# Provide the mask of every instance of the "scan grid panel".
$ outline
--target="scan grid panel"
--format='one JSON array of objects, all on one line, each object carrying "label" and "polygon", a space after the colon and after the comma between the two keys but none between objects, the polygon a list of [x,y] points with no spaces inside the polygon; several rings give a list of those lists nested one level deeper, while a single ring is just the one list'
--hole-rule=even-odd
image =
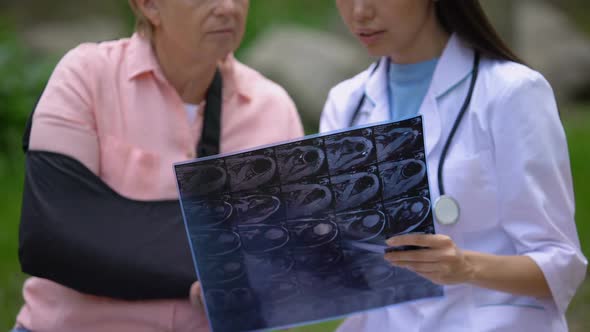
[{"label": "scan grid panel", "polygon": [[198,276],[202,284],[207,313],[214,332],[253,331],[292,326],[320,320],[325,320],[423,298],[443,295],[442,288],[408,270],[391,266],[384,258],[385,240],[391,236],[413,232],[434,233],[423,136],[422,118],[418,116],[404,121],[383,124],[325,135],[318,135],[291,142],[224,156],[206,158],[175,165],[183,213]]}]

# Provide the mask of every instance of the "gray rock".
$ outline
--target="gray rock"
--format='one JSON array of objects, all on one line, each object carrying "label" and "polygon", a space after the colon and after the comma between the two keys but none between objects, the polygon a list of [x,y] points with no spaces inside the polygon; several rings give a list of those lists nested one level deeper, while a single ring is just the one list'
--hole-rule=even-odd
[{"label": "gray rock", "polygon": [[514,32],[515,14],[515,8],[517,5],[518,1],[512,0],[480,0],[481,3],[487,15],[498,32],[505,42],[511,46],[514,45],[515,31]]},{"label": "gray rock", "polygon": [[330,88],[341,81],[351,77],[366,68],[372,61],[361,46],[339,34],[293,26],[273,26],[253,42],[249,48],[242,53],[241,60],[259,71],[285,88],[295,101],[305,124],[310,128],[317,128],[320,114]]},{"label": "gray rock", "polygon": [[520,0],[517,9],[517,19],[515,23],[516,31],[516,50],[528,64],[543,74],[551,84],[560,102],[570,101],[576,95],[582,93],[581,89],[590,85],[590,40],[575,28],[566,15],[546,2],[539,0]]},{"label": "gray rock", "polygon": [[23,32],[23,37],[26,43],[33,49],[44,54],[54,54],[59,55],[63,54],[70,49],[84,42],[96,42],[121,38],[126,37],[125,28],[121,21],[114,18],[104,17],[91,17],[78,20],[71,20],[60,22],[44,22],[30,27]]}]

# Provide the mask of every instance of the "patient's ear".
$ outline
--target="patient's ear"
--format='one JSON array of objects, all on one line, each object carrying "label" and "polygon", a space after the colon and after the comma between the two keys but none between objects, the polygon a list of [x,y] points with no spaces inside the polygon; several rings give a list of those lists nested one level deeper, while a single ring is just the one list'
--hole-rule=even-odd
[{"label": "patient's ear", "polygon": [[135,2],[137,7],[141,12],[150,22],[154,27],[160,26],[161,22],[160,12],[161,4],[159,0],[130,0]]}]

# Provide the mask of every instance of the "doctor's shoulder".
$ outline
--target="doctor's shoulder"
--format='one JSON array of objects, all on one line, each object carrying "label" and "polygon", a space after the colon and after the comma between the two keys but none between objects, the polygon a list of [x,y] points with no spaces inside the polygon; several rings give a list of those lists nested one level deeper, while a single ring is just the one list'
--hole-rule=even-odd
[{"label": "doctor's shoulder", "polygon": [[321,115],[320,124],[320,132],[324,132],[347,127],[351,115],[349,114],[353,107],[351,105],[358,103],[363,96],[365,91],[365,86],[377,63],[373,63],[362,72],[335,85],[330,90]]},{"label": "doctor's shoulder", "polygon": [[[485,135],[497,167],[504,167],[519,172],[530,172],[537,175],[544,174],[545,178],[551,177],[562,180],[567,183],[569,162],[567,143],[564,127],[561,121],[554,93],[548,81],[538,72],[524,65],[506,61],[486,60],[482,64],[476,92],[473,97],[473,112],[481,129]],[[554,165],[560,165],[561,169],[557,170]],[[527,165],[519,169],[516,165]]]},{"label": "doctor's shoulder", "polygon": [[489,116],[494,117],[499,116],[503,117],[526,118],[533,116],[548,116],[552,117],[558,114],[554,92],[550,84],[542,74],[524,64],[517,63],[512,61],[500,60],[486,58],[482,63],[477,84],[478,88],[479,106],[495,113]]}]

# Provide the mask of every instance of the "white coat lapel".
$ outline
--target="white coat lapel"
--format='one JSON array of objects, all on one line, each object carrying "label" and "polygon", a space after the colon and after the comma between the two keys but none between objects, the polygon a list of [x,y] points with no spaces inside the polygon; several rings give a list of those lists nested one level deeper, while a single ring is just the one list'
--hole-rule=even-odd
[{"label": "white coat lapel", "polygon": [[[442,123],[442,119],[447,118],[440,113],[447,111],[439,108],[438,98],[449,92],[468,75],[471,73],[474,53],[472,49],[462,43],[462,41],[453,33],[438,63],[434,73],[431,85],[421,107],[420,112],[423,116],[424,120],[425,136],[425,145],[427,154],[432,154],[434,150],[444,143],[444,139],[441,136],[444,131],[441,127],[447,125]],[[452,107],[461,108],[463,100],[460,100]]]},{"label": "white coat lapel", "polygon": [[389,99],[387,77],[387,58],[384,57],[379,60],[379,66],[375,72],[370,76],[365,86],[365,91],[366,99],[365,106],[366,108],[361,111],[367,111],[368,115],[366,123],[372,123],[386,121],[390,119],[389,104]]},{"label": "white coat lapel", "polygon": [[441,136],[441,120],[439,115],[438,106],[435,98],[433,94],[428,93],[425,98],[421,107],[421,113],[423,117],[424,137],[424,142],[427,155],[431,155],[433,150],[437,144],[440,140]]}]

